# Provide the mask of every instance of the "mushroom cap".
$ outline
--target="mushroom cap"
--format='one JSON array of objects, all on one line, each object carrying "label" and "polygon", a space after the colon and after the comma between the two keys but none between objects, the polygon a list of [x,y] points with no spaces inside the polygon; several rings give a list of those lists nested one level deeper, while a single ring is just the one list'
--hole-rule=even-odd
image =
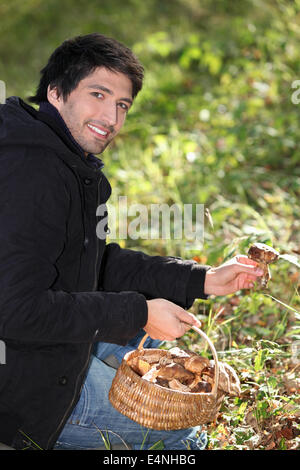
[{"label": "mushroom cap", "polygon": [[183,384],[177,379],[173,378],[175,379],[171,379],[168,383],[170,389],[186,392],[190,392],[190,388],[187,386]]},{"label": "mushroom cap", "polygon": [[267,264],[271,263],[277,260],[279,256],[280,255],[278,251],[267,245],[262,243],[255,243],[249,248],[248,252],[248,256],[255,261],[263,262]]},{"label": "mushroom cap", "polygon": [[174,378],[182,380],[185,380],[193,377],[193,373],[185,369],[182,365],[177,363],[173,363],[159,369],[158,372],[157,377],[165,379],[170,380]]},{"label": "mushroom cap", "polygon": [[206,358],[201,356],[195,355],[186,360],[184,364],[185,369],[186,369],[194,373],[201,373],[203,369],[210,365],[209,359]]}]

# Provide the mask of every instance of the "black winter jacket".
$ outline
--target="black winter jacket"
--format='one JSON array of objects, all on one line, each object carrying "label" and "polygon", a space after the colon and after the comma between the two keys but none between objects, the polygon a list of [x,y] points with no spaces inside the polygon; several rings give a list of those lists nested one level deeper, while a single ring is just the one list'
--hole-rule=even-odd
[{"label": "black winter jacket", "polygon": [[0,338],[6,345],[6,364],[0,364],[0,440],[19,449],[26,447],[33,441],[44,449],[51,449],[78,400],[89,362],[92,346],[97,340],[125,345],[147,322],[147,298],[166,298],[188,309],[196,297],[205,297],[203,290],[206,268],[193,262],[170,257],[149,256],[141,252],[121,248],[115,243],[108,243],[96,236],[96,226],[100,219],[96,215],[97,207],[107,201],[111,193],[111,186],[100,168],[89,165],[77,146],[50,115],[36,110],[16,97],[10,97],[0,109]]}]

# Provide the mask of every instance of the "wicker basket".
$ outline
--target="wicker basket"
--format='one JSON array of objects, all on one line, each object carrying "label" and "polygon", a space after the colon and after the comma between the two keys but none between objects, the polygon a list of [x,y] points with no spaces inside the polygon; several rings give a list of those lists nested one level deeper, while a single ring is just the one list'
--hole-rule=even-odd
[{"label": "wicker basket", "polygon": [[148,428],[159,430],[171,430],[184,429],[213,421],[216,417],[222,403],[225,393],[218,390],[219,368],[217,353],[211,341],[201,330],[196,327],[192,327],[196,332],[206,340],[212,352],[215,364],[215,374],[213,387],[211,393],[194,393],[178,391],[165,388],[157,384],[149,382],[143,379],[128,365],[127,360],[140,355],[151,354],[155,351],[159,351],[162,357],[167,354],[167,351],[156,349],[143,349],[143,345],[148,335],[145,335],[138,347],[138,349],[126,354],[113,380],[109,394],[109,399],[111,403],[118,411],[140,424]]}]

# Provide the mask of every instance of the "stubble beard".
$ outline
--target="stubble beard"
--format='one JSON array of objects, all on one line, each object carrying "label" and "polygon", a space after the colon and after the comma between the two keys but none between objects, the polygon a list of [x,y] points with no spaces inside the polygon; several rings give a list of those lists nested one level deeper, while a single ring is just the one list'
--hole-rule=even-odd
[{"label": "stubble beard", "polygon": [[84,132],[88,132],[87,128],[87,124],[86,122],[83,126],[82,131],[78,129],[71,126],[68,126],[70,132],[75,140],[84,151],[84,152],[94,154],[99,154],[103,153],[106,148],[109,144],[111,140],[101,142],[96,140],[96,136],[94,139],[94,142],[92,142],[93,136],[89,139],[84,136]]},{"label": "stubble beard", "polygon": [[71,117],[75,114],[72,104],[70,104],[69,107],[65,107],[64,111],[60,113],[72,136],[77,143],[83,150],[86,153],[99,154],[103,153],[106,148],[112,140],[112,137],[105,141],[101,141],[96,139],[96,137],[93,137],[92,132],[90,137],[85,137],[85,133],[89,132],[87,125],[89,121],[85,122],[80,127],[80,124],[73,124],[75,120]]}]

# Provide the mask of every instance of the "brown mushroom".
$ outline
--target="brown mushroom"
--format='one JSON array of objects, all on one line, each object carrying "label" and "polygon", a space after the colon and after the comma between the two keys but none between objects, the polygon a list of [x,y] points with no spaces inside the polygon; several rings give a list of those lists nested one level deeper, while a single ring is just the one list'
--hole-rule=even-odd
[{"label": "brown mushroom", "polygon": [[161,352],[159,351],[155,351],[157,352],[151,352],[148,354],[144,354],[142,359],[150,364],[158,363],[162,358],[168,359],[166,358],[171,358],[171,355],[166,351],[165,355],[162,356]]},{"label": "brown mushroom", "polygon": [[259,278],[258,277],[258,282],[262,287],[266,287],[268,282],[271,277],[270,271],[268,265],[273,262],[277,260],[280,254],[270,246],[260,243],[255,243],[249,248],[248,253],[249,258],[257,262],[259,266],[263,271],[263,275]]},{"label": "brown mushroom", "polygon": [[130,367],[138,374],[141,376],[142,376],[148,372],[151,368],[152,366],[146,361],[145,361],[143,356],[141,357],[134,357],[128,360],[127,362]]},{"label": "brown mushroom", "polygon": [[193,378],[188,378],[190,379],[185,380],[185,384],[189,386],[191,388],[195,387],[198,383],[198,382],[202,381],[202,378],[200,374],[193,374]]},{"label": "brown mushroom", "polygon": [[167,365],[172,364],[174,363],[173,359],[166,356],[164,356],[159,360],[158,365],[161,367],[163,367]]},{"label": "brown mushroom", "polygon": [[150,382],[155,383],[157,382],[157,377],[159,370],[156,365],[155,367],[154,365],[148,372],[142,376],[142,379],[146,380]]},{"label": "brown mushroom", "polygon": [[127,360],[127,363],[131,369],[133,369],[137,374],[142,375],[140,370],[139,367],[139,362],[140,358],[138,357],[134,357]]},{"label": "brown mushroom", "polygon": [[179,348],[180,347],[174,347],[169,350],[169,352],[172,356],[173,358],[180,357],[186,358],[190,357],[192,353],[191,353]]},{"label": "brown mushroom", "polygon": [[176,347],[173,348],[168,351],[172,354],[171,355],[173,362],[178,363],[184,366],[186,359],[190,358],[191,357],[191,353]]},{"label": "brown mushroom", "polygon": [[207,393],[211,392],[213,383],[213,380],[209,377],[208,376],[208,380],[204,380],[202,376],[199,374],[195,374],[194,376],[194,380],[192,381],[186,381],[186,383],[189,387],[191,392],[196,393],[204,392]]},{"label": "brown mushroom", "polygon": [[[141,375],[143,379],[161,386],[175,390],[194,393],[210,393],[214,383],[214,375],[215,373],[214,360],[210,360],[195,353],[191,352],[187,352],[178,348],[174,348],[163,355],[157,351],[148,351],[141,355],[132,358],[128,360],[128,365],[136,372]],[[241,392],[239,379],[236,373],[232,367],[225,363],[219,362],[219,382],[218,389],[232,396],[239,396]]]},{"label": "brown mushroom", "polygon": [[157,377],[169,380],[171,380],[174,378],[178,379],[183,381],[193,377],[193,373],[187,370],[180,364],[176,363],[172,363],[161,368],[158,371]]},{"label": "brown mushroom", "polygon": [[170,389],[186,392],[190,392],[190,388],[187,386],[183,384],[177,379],[173,379],[168,382],[169,388],[172,388]]},{"label": "brown mushroom", "polygon": [[208,377],[213,379],[214,377],[214,361],[210,361],[210,364],[202,370],[201,375],[202,373],[202,376],[206,375]]},{"label": "brown mushroom", "polygon": [[200,381],[193,387],[192,388],[190,387],[192,393],[210,393],[212,389],[212,385],[210,383],[202,381]]},{"label": "brown mushroom", "polygon": [[193,356],[185,360],[184,365],[185,368],[190,371],[194,373],[200,374],[205,367],[209,366],[210,362],[209,359],[197,355],[193,355]]},{"label": "brown mushroom", "polygon": [[156,383],[161,386],[165,388],[169,388],[169,381],[165,379],[157,378],[156,379]]}]

